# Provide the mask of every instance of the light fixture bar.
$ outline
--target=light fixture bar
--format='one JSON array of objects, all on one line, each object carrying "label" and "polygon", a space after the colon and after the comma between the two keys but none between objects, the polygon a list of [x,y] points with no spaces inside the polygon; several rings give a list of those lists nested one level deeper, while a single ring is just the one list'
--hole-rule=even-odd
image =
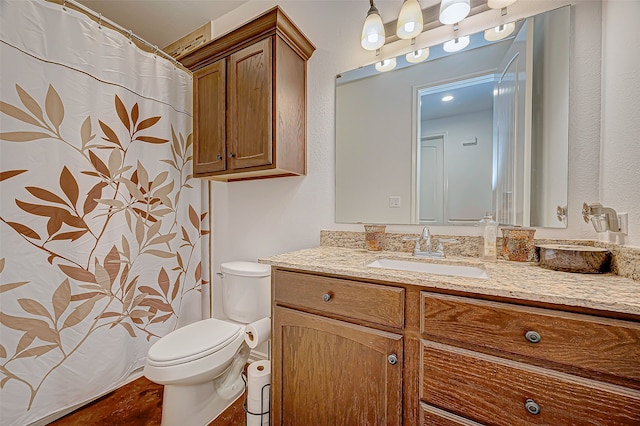
[{"label": "light fixture bar", "polygon": [[[422,32],[427,31],[444,25],[439,21],[440,3],[438,3],[430,7],[422,9],[423,19],[423,27]],[[400,40],[400,38],[396,35],[397,19],[384,24],[385,33],[386,35],[384,44],[388,44]],[[487,4],[487,0],[470,0],[471,9],[467,18],[474,15],[488,11],[490,9]]]}]

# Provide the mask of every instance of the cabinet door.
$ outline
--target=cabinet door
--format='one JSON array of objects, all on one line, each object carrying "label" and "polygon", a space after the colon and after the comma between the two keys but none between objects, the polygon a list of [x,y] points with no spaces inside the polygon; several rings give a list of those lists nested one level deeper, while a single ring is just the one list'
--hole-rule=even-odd
[{"label": "cabinet door", "polygon": [[272,117],[273,113],[272,96],[272,39],[268,38],[247,47],[231,55],[229,60],[228,109],[227,121],[228,129],[228,169],[236,169],[268,165],[272,164]]},{"label": "cabinet door", "polygon": [[[274,310],[273,362],[272,425],[281,425],[350,426],[357,425],[402,425],[402,336],[277,306]],[[388,357],[393,354],[397,360],[390,363]]]},{"label": "cabinet door", "polygon": [[198,71],[193,74],[194,134],[194,171],[196,175],[205,173],[225,170],[225,161],[226,151],[225,147],[226,139],[225,135],[226,81],[225,59],[222,59]]}]

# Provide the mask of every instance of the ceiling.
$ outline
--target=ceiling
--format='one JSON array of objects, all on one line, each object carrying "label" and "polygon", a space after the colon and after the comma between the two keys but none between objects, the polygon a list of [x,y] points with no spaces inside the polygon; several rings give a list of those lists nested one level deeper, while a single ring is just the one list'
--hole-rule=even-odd
[{"label": "ceiling", "polygon": [[[151,44],[163,48],[175,41],[205,24],[222,16],[250,0],[75,0],[137,35]],[[377,0],[376,3],[385,22],[396,19],[402,0]],[[441,0],[420,0],[421,8],[426,8],[438,3]],[[367,0],[355,0],[363,2],[362,13],[363,21],[369,6]],[[354,1],[352,0],[329,0],[333,1]]]},{"label": "ceiling", "polygon": [[218,18],[247,2],[249,0],[75,0],[137,35],[151,44],[162,48],[166,46],[210,21]]},{"label": "ceiling", "polygon": [[[494,102],[494,89],[495,83],[487,78],[483,78],[479,82],[472,79],[468,80],[469,84],[457,84],[456,87],[450,87],[432,88],[429,94],[426,94],[421,97],[421,120],[431,120],[487,110],[492,111]],[[442,98],[446,95],[454,96],[451,101],[443,101]]]}]

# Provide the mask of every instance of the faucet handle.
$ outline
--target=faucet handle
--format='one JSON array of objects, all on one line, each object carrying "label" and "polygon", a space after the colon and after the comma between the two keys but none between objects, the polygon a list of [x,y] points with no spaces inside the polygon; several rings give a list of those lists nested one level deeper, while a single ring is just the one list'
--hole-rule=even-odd
[{"label": "faucet handle", "polygon": [[438,242],[451,243],[456,243],[459,241],[456,239],[439,239]]},{"label": "faucet handle", "polygon": [[402,240],[405,241],[413,241],[415,242],[414,249],[414,253],[418,251],[420,251],[420,244],[421,238],[419,237],[403,237]]},{"label": "faucet handle", "polygon": [[444,254],[444,250],[443,243],[456,243],[459,241],[455,239],[445,239],[443,238],[438,240],[436,248],[436,253],[440,253]]}]

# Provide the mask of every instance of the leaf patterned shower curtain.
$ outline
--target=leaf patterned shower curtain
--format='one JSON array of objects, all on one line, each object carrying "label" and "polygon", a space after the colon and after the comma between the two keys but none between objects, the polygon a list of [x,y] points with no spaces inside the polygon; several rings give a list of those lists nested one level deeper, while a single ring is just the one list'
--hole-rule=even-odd
[{"label": "leaf patterned shower curtain", "polygon": [[202,184],[192,177],[191,76],[168,61],[137,49],[125,36],[100,26],[78,12],[41,0],[1,0],[0,50],[1,64],[0,121],[0,424],[5,425],[26,425],[108,392],[140,374],[148,348],[159,338],[176,328],[202,318],[203,278],[207,276],[206,259],[202,254],[207,222]]}]

